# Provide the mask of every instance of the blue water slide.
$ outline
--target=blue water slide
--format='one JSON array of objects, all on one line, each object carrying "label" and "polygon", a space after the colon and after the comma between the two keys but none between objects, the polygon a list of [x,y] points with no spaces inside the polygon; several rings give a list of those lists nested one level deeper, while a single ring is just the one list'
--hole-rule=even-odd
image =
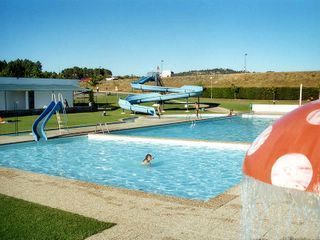
[{"label": "blue water slide", "polygon": [[45,127],[48,121],[51,117],[54,114],[58,111],[62,109],[63,109],[63,105],[61,101],[57,102],[51,110],[45,117],[40,126],[40,129],[39,134],[41,139],[41,137],[46,140],[47,140],[47,137],[45,131]]},{"label": "blue water slide", "polygon": [[[119,99],[118,103],[120,107],[127,110],[131,110],[131,111],[144,113],[152,115],[156,115],[156,110],[152,107],[137,105],[138,104],[148,102],[152,102],[163,101],[182,98],[186,98],[198,96],[202,95],[203,89],[201,86],[194,86],[186,85],[179,88],[167,87],[146,85],[143,84],[151,81],[155,81],[155,79],[152,75],[147,77],[142,77],[138,80],[131,83],[131,87],[134,89],[137,89],[145,91],[150,91],[154,93],[140,94],[130,95],[123,99]],[[157,92],[168,93],[170,94],[161,94]]]},{"label": "blue water slide", "polygon": [[32,126],[32,132],[35,139],[35,141],[39,141],[40,137],[40,135],[38,131],[38,127],[40,123],[46,116],[49,112],[51,112],[55,105],[56,105],[54,101],[52,101],[47,107],[34,122]]},{"label": "blue water slide", "polygon": [[137,81],[133,81],[132,84],[143,84],[150,81],[155,81],[155,78],[152,76],[148,76],[146,77],[142,77],[138,80]]}]

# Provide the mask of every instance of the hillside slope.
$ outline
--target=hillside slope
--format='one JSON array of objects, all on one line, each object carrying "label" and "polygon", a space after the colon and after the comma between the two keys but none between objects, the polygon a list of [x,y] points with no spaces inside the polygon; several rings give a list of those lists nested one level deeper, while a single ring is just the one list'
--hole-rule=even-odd
[{"label": "hillside slope", "polygon": [[[210,87],[212,81],[212,87],[230,87],[234,85],[238,87],[299,87],[302,82],[304,87],[320,87],[320,71],[313,71],[311,72],[279,72],[257,73],[246,73],[209,75],[187,76],[177,76],[163,79],[165,86],[179,87],[185,85],[200,85],[206,87]],[[117,85],[119,91],[131,91],[130,82],[135,79],[123,79],[121,80],[111,81],[106,84],[106,82],[98,86],[102,90],[106,90],[113,91]]]}]

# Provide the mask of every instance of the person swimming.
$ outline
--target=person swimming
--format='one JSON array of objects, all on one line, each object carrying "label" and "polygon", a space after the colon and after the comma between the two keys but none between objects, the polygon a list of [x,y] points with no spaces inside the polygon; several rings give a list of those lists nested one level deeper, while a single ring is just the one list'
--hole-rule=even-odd
[{"label": "person swimming", "polygon": [[152,160],[153,160],[153,158],[151,154],[147,154],[142,162],[142,164],[146,165],[150,165]]}]

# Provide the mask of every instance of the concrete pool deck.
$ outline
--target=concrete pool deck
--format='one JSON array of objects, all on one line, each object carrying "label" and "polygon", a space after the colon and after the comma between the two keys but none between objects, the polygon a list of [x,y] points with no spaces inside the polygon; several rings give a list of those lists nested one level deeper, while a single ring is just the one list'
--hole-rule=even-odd
[{"label": "concrete pool deck", "polygon": [[[118,240],[131,239],[143,240],[150,239],[172,240],[177,239],[241,239],[241,210],[240,185],[235,186],[224,193],[207,201],[198,201],[153,194],[130,190],[98,185],[80,181],[27,172],[19,170],[4,168],[0,168],[0,193],[10,196],[75,213],[103,221],[114,222],[116,226],[88,238],[89,240],[108,239]],[[314,230],[299,223],[290,226],[290,238],[284,239],[320,239],[313,235]],[[262,234],[257,239],[281,239],[273,235],[277,228],[269,218],[262,227]],[[318,228],[316,224],[310,227]]]},{"label": "concrete pool deck", "polygon": [[[117,188],[92,184],[85,182],[6,168],[0,167],[0,193],[10,196],[52,207],[76,213],[103,221],[115,222],[117,225],[98,234],[89,237],[90,240],[103,239],[135,239],[139,240],[148,239],[174,240],[179,239],[239,239],[241,230],[240,219],[242,206],[240,196],[241,185],[235,186],[224,193],[208,201],[197,201],[146,193],[138,191]],[[109,125],[109,130],[114,130],[147,126],[177,122],[182,120],[164,119],[153,119],[149,120],[139,119],[134,123],[129,123]],[[292,231],[290,235],[296,239],[320,239],[311,235],[300,225],[292,226]],[[0,144],[32,140],[32,136],[28,135],[21,136],[0,136]],[[273,235],[275,227],[271,224],[265,226],[261,238],[266,239],[276,239]],[[82,134],[86,132],[94,132],[95,127],[86,127],[81,129],[72,129],[71,134]],[[58,131],[51,131],[48,135],[52,137],[58,135]]]},{"label": "concrete pool deck", "polygon": [[[219,197],[207,202],[188,200],[145,193],[137,191],[128,190],[96,185],[88,183],[26,172],[12,169],[0,168],[0,192],[7,195],[52,207],[76,213],[103,221],[107,221],[117,223],[116,226],[96,235],[90,237],[89,239],[199,239],[237,239],[240,230],[239,219],[240,210],[241,206],[239,200],[239,186],[233,189]],[[227,225],[229,231],[224,231]]]}]

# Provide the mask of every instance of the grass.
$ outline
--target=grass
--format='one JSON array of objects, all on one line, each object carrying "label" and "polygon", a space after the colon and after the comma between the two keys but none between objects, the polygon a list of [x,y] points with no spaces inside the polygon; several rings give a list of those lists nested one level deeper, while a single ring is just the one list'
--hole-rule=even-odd
[{"label": "grass", "polygon": [[[206,104],[214,104],[227,109],[232,109],[236,111],[243,112],[247,112],[251,110],[251,105],[254,104],[273,104],[272,100],[259,100],[239,99],[216,99],[204,98],[200,98],[200,102]],[[295,100],[282,100],[280,101],[276,101],[276,104],[298,104],[298,100],[294,101]],[[195,98],[191,98],[189,101],[194,102],[198,100]]]},{"label": "grass", "polygon": [[34,239],[34,240],[41,239],[47,239],[45,240],[56,239],[73,240],[84,239],[92,235],[102,231],[115,225],[114,223],[103,222],[90,218],[56,209],[10,197],[0,194],[0,239],[5,240]]},{"label": "grass", "polygon": [[[125,116],[121,115],[122,109],[118,109],[113,111],[107,111],[107,116],[103,116],[102,111],[97,112],[75,113],[67,114],[68,123],[68,127],[72,127],[90,125],[94,125],[99,122],[113,122],[118,121]],[[31,132],[31,128],[33,123],[38,116],[37,114],[32,116],[24,116],[18,118],[18,128],[20,132],[28,131]],[[15,133],[15,123],[8,123],[6,124],[0,124],[0,134]],[[46,129],[57,129],[58,127],[57,121],[55,116],[51,116],[53,117],[47,123]],[[17,118],[6,118],[6,121],[14,120]]]},{"label": "grass", "polygon": [[314,71],[312,72],[280,72],[258,73],[242,73],[232,74],[204,75],[192,76],[176,77],[168,78],[164,80],[164,84],[168,86],[196,85],[199,85],[210,88],[212,83],[212,87],[230,87],[233,85],[240,87],[299,87],[302,82],[304,87],[319,87],[320,79],[320,71]]}]

